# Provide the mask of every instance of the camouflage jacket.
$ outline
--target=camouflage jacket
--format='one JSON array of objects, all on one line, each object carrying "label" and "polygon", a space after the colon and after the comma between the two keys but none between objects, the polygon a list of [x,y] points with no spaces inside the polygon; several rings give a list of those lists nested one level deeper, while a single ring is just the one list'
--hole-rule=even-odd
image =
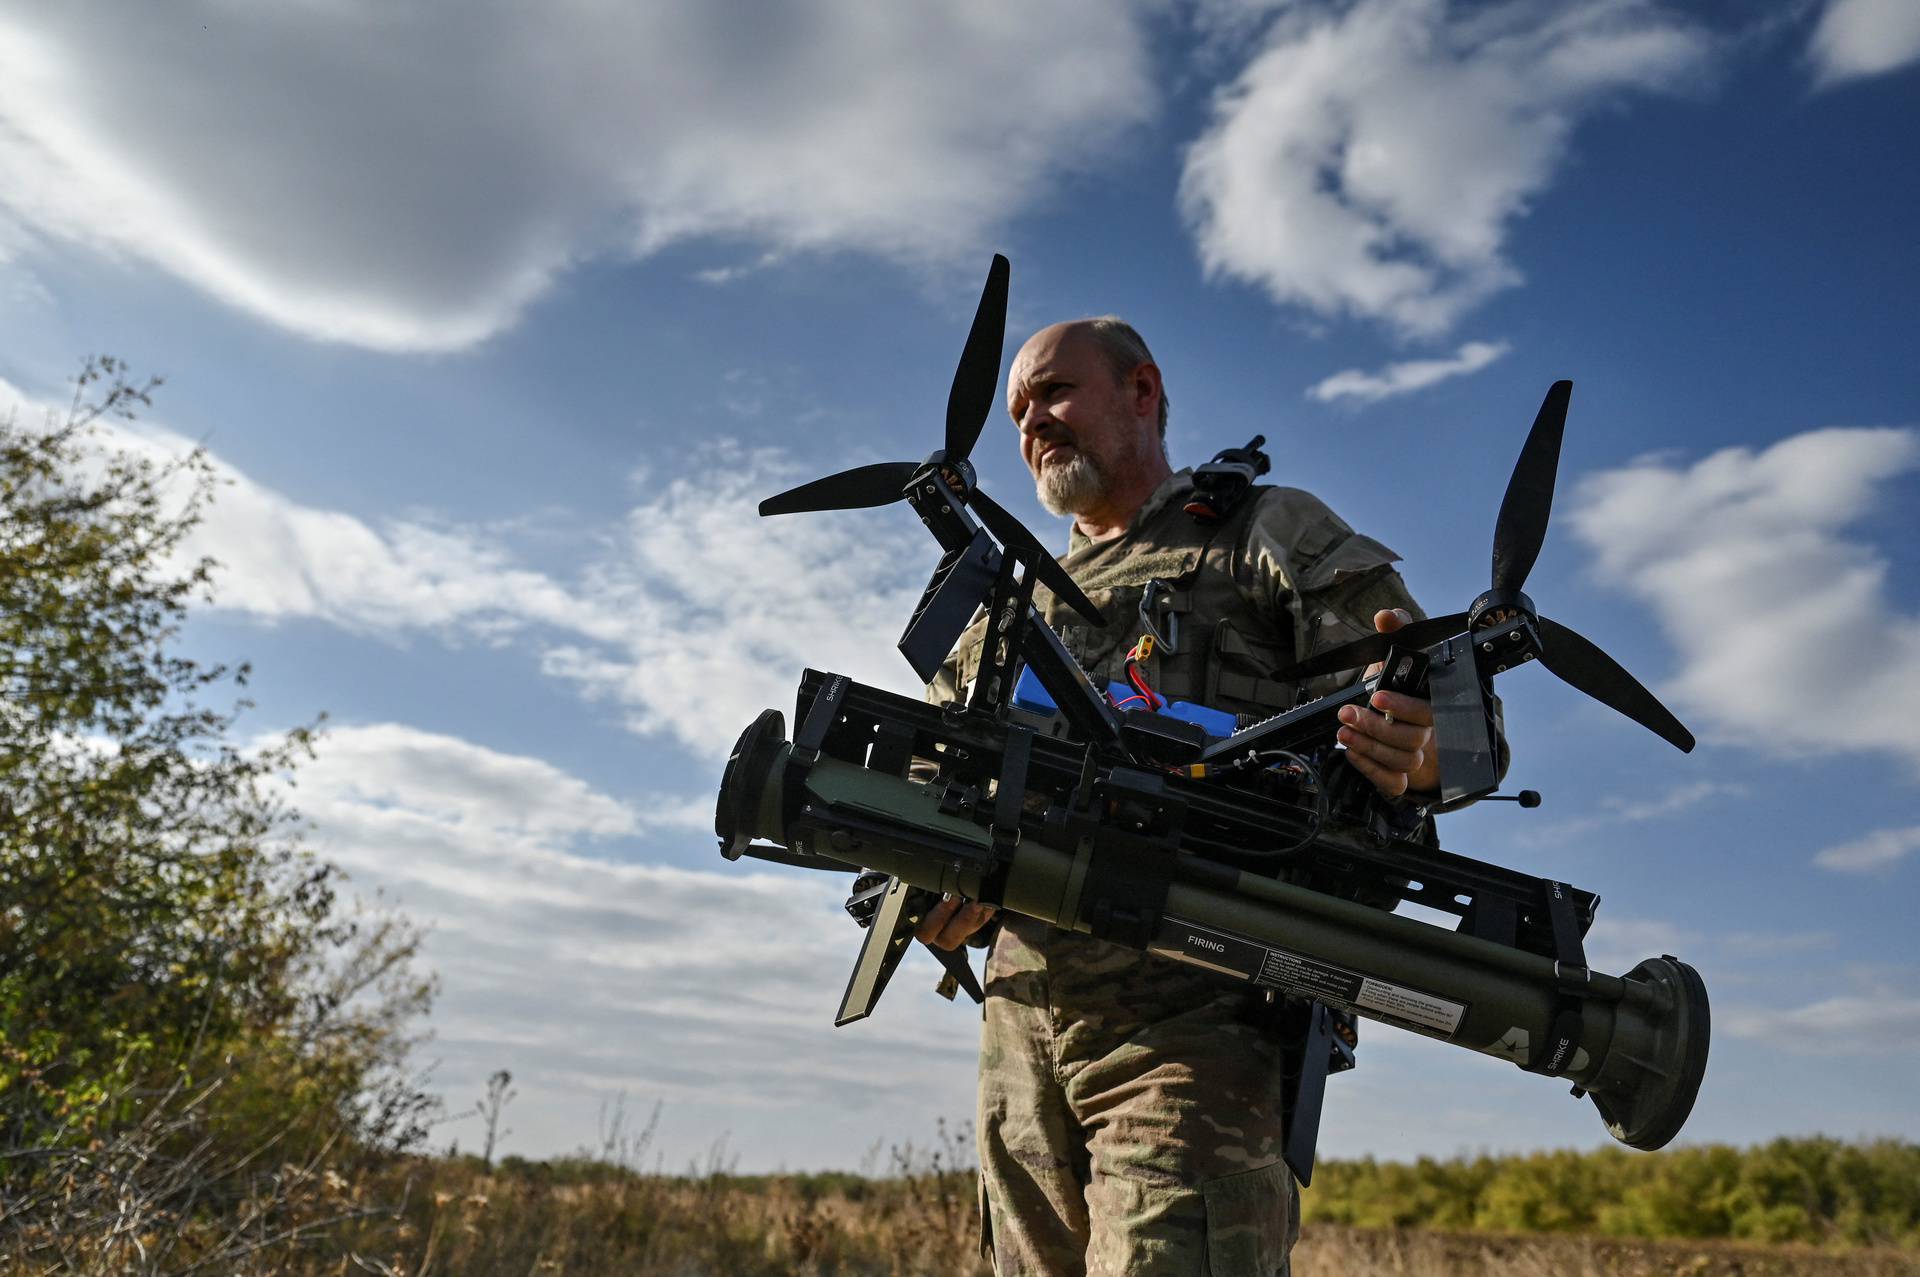
[{"label": "camouflage jacket", "polygon": [[[1397,607],[1424,617],[1392,565],[1400,557],[1378,541],[1356,532],[1318,499],[1296,488],[1258,487],[1225,519],[1209,528],[1183,511],[1193,480],[1186,469],[1165,480],[1118,538],[1094,543],[1074,528],[1068,553],[1059,560],[1110,621],[1103,630],[1082,624],[1043,587],[1036,590],[1036,605],[1099,685],[1122,677],[1126,655],[1143,632],[1142,599],[1156,581],[1147,621],[1172,644],[1160,641],[1142,671],[1153,689],[1170,700],[1188,700],[1258,718],[1343,687],[1355,674],[1334,674],[1300,684],[1275,680],[1277,670],[1372,632],[1374,611]],[[936,704],[961,697],[978,667],[984,619],[968,630],[926,691]]]}]

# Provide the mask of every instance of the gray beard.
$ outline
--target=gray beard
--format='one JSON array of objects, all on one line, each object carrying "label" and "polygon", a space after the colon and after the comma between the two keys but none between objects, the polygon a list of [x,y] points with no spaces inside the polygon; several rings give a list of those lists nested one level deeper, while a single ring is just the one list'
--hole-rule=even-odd
[{"label": "gray beard", "polygon": [[1043,507],[1050,513],[1057,516],[1085,513],[1097,506],[1106,493],[1107,479],[1101,468],[1085,453],[1076,450],[1068,462],[1043,466],[1036,480],[1036,494]]}]

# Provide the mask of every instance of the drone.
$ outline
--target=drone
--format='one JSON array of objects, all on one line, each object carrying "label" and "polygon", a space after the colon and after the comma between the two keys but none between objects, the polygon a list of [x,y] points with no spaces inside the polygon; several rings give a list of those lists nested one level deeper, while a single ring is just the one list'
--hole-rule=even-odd
[{"label": "drone", "polygon": [[[1337,740],[1340,709],[1385,688],[1431,699],[1443,805],[1500,794],[1492,680],[1531,662],[1688,752],[1695,738],[1641,683],[1588,639],[1539,613],[1524,587],[1545,540],[1572,384],[1551,386],[1522,448],[1495,522],[1490,585],[1463,610],[1348,643],[1274,674],[1285,680],[1364,670],[1349,687],[1250,724],[1202,707],[1127,708],[1127,686],[1098,687],[1033,604],[1037,585],[1095,626],[1109,622],[1026,527],[982,490],[969,457],[997,400],[1011,264],[996,254],[951,386],[943,444],[924,459],[862,466],[806,483],[761,502],[762,516],[908,503],[942,551],[897,646],[919,679],[929,682],[965,630],[985,614],[980,669],[964,699],[933,706],[819,670],[802,674],[790,741],[780,712],[766,709],[738,738],[721,781],[715,825],[722,855],[857,875],[848,908],[866,931],[835,1025],[869,1016],[935,898],[951,893],[1213,973],[1284,1002],[1300,1044],[1287,1072],[1285,1161],[1309,1184],[1326,1078],[1355,1064],[1348,1027],[1357,1016],[1474,1050],[1574,1084],[1621,1143],[1651,1151],[1673,1140],[1690,1114],[1705,1072],[1711,1020],[1705,984],[1689,964],[1662,954],[1617,977],[1590,967],[1582,945],[1600,901],[1593,893],[1439,849],[1424,806],[1384,797],[1347,762]],[[1193,516],[1214,518],[1267,467],[1258,438],[1200,468]],[[963,953],[932,949],[947,970],[940,991],[985,1000]],[[1377,907],[1380,900],[1412,902],[1455,920],[1451,928]]]}]

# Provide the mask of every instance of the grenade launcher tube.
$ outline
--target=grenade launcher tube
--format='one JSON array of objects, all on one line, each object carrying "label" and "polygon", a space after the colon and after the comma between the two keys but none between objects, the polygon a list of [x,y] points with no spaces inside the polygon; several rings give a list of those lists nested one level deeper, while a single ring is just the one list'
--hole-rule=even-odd
[{"label": "grenade launcher tube", "polygon": [[[1561,999],[1577,989],[1583,1009],[1577,1048],[1554,1072],[1593,1094],[1615,1137],[1641,1148],[1659,1147],[1679,1130],[1699,1080],[1685,1037],[1695,1031],[1704,1050],[1705,992],[1690,996],[1699,977],[1675,959],[1649,959],[1627,977],[1561,971],[1552,959],[1183,854],[1165,898],[1164,918],[1224,932],[1368,979],[1428,992],[1460,1009],[1450,1031],[1353,1003],[1353,1012],[1520,1064],[1549,1033]],[[890,874],[916,887],[978,899],[1070,930],[1092,932],[1087,884],[1097,849],[1091,835],[1069,852],[1028,837],[996,849],[992,831],[960,813],[942,811],[930,787],[824,755],[802,764],[783,744],[757,804],[754,833],[800,852]],[[1650,1123],[1634,1099],[1651,1088],[1673,1094]],[[1634,1112],[1621,1127],[1605,1100],[1611,1094]]]}]

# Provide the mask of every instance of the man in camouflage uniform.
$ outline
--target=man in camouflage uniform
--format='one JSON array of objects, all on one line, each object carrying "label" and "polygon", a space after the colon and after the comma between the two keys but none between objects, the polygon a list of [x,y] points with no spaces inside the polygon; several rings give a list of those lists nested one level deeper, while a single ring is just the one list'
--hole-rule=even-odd
[{"label": "man in camouflage uniform", "polygon": [[[1262,1277],[1285,1274],[1297,1227],[1298,1191],[1282,1159],[1282,1041],[1265,1006],[1210,974],[1009,914],[994,937],[987,968],[978,1122],[984,1242],[1001,1277],[1162,1274]],[[1111,623],[1105,631],[1079,625],[1042,587],[1035,601],[1099,686],[1120,677],[1137,634],[1141,598],[1151,580],[1162,633],[1178,625],[1175,650],[1159,645],[1142,670],[1160,695],[1260,718],[1335,688],[1351,674],[1298,686],[1273,680],[1273,671],[1376,629],[1392,630],[1421,615],[1391,565],[1398,556],[1352,529],[1315,498],[1294,488],[1258,488],[1212,526],[1185,513],[1192,477],[1172,470],[1164,452],[1166,401],[1158,368],[1133,329],[1113,318],[1050,326],[1025,343],[1010,372],[1009,406],[1043,505],[1076,518],[1064,564]],[[1428,703],[1384,691],[1367,708],[1349,708],[1340,735],[1352,762],[1389,797],[1438,788]],[[984,927],[990,908],[952,899],[931,910],[919,936],[950,949]],[[980,629],[968,632],[928,691],[937,702],[960,697],[978,665]]]}]

